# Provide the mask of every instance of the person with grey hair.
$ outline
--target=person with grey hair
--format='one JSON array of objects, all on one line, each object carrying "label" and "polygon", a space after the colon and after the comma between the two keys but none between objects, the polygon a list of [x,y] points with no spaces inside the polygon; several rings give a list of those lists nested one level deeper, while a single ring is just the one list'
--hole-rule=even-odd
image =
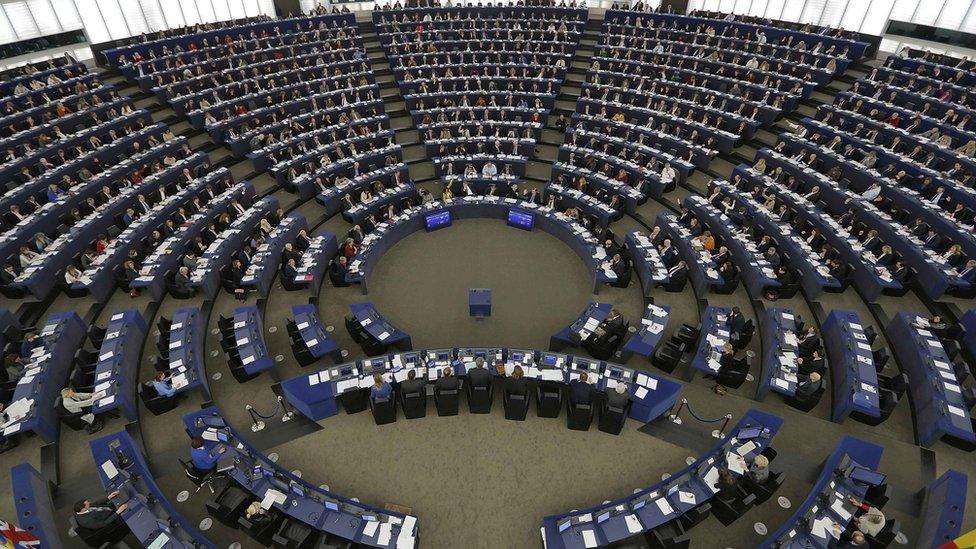
[{"label": "person with grey hair", "polygon": [[627,405],[630,399],[629,391],[626,383],[618,382],[613,389],[606,392],[607,402],[607,406],[619,409],[624,409]]}]

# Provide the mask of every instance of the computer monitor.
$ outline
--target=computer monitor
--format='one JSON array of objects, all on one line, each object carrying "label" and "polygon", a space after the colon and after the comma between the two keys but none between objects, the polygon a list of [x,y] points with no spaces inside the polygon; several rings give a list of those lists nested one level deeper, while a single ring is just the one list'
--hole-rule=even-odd
[{"label": "computer monitor", "polygon": [[565,519],[565,520],[559,523],[558,524],[558,531],[561,533],[569,529],[572,523],[571,519]]},{"label": "computer monitor", "polygon": [[364,514],[361,516],[363,520],[370,521],[377,521],[377,519],[375,515],[370,515]]},{"label": "computer monitor", "polygon": [[861,466],[855,466],[850,474],[852,480],[868,485],[877,486],[883,485],[886,481],[886,475]]},{"label": "computer monitor", "polygon": [[508,213],[508,217],[507,221],[508,225],[524,230],[531,231],[534,226],[534,214],[519,209],[511,208]]},{"label": "computer monitor", "polygon": [[737,438],[740,440],[747,440],[758,437],[761,433],[763,429],[757,428],[744,428],[739,431]]},{"label": "computer monitor", "polygon": [[221,430],[217,432],[217,438],[219,442],[228,443],[230,439],[229,433],[225,431]]},{"label": "computer monitor", "polygon": [[611,511],[606,511],[597,516],[597,524],[599,524],[609,519],[611,515]]},{"label": "computer monitor", "polygon": [[331,501],[325,501],[324,504],[326,508],[332,511],[338,512],[340,508],[339,507],[338,503]]},{"label": "computer monitor", "polygon": [[543,355],[542,361],[544,365],[549,366],[555,366],[557,362],[557,356],[548,353]]},{"label": "computer monitor", "polygon": [[425,227],[428,232],[434,231],[451,225],[452,221],[451,213],[448,209],[428,214],[425,218]]}]

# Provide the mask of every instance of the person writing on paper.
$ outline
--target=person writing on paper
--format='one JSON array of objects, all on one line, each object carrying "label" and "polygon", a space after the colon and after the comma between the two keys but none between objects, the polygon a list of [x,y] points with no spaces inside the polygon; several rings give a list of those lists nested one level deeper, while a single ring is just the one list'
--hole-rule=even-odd
[{"label": "person writing on paper", "polygon": [[[528,393],[527,383],[524,377],[524,371],[520,365],[515,365],[513,369],[512,375],[507,378],[505,391],[510,395],[519,395],[527,397]],[[503,366],[502,374],[504,374],[504,368]]]},{"label": "person writing on paper", "polygon": [[587,381],[588,376],[586,372],[580,372],[578,379],[570,382],[570,402],[575,405],[589,405],[592,400],[593,387]]},{"label": "person writing on paper", "polygon": [[275,517],[262,507],[260,501],[254,501],[246,508],[245,515],[247,521],[251,523],[251,531],[258,531],[265,525],[273,521]]},{"label": "person writing on paper", "polygon": [[756,483],[761,484],[765,483],[769,477],[769,462],[767,457],[761,454],[756,456],[751,465],[749,466],[748,473],[749,478]]},{"label": "person writing on paper", "polygon": [[391,397],[393,390],[392,385],[385,380],[381,374],[378,373],[373,375],[374,384],[370,391],[370,397],[371,401],[375,402],[378,400],[386,400]]},{"label": "person writing on paper", "polygon": [[459,389],[460,383],[457,377],[453,375],[452,368],[448,366],[443,369],[441,377],[436,380],[435,385],[436,392],[451,391],[456,391]]},{"label": "person writing on paper", "polygon": [[410,369],[407,373],[407,379],[400,383],[400,389],[403,395],[414,393],[423,393],[425,389],[425,384],[423,380],[416,379],[416,369]]},{"label": "person writing on paper", "polygon": [[69,387],[67,387],[61,390],[61,397],[62,405],[70,415],[84,414],[79,418],[87,424],[85,429],[90,434],[100,431],[103,426],[103,421],[90,412],[97,399],[102,397],[103,395],[99,393],[80,393]]},{"label": "person writing on paper", "polygon": [[172,387],[171,376],[166,374],[165,372],[157,372],[152,383],[153,388],[154,388],[159,396],[168,397],[173,397],[176,393],[176,389]]},{"label": "person writing on paper", "polygon": [[[854,514],[855,514],[850,526],[857,529],[850,534],[853,543],[854,534],[860,533],[867,536],[876,537],[884,527],[886,523],[886,518],[883,512],[877,508],[864,501],[859,501],[853,497],[849,497],[849,503],[856,507]],[[844,535],[840,538],[843,542]]]},{"label": "person writing on paper", "polygon": [[191,439],[191,449],[190,453],[193,466],[201,473],[207,473],[213,471],[216,467],[218,462],[227,449],[224,445],[220,444],[214,447],[213,451],[209,450],[205,447],[205,441],[200,437],[196,436]]},{"label": "person writing on paper", "polygon": [[108,530],[123,526],[124,522],[120,516],[127,508],[126,502],[115,507],[111,501],[119,496],[119,491],[114,491],[108,495],[107,499],[95,500],[84,499],[77,502],[74,506],[74,519],[80,527],[90,530]]},{"label": "person writing on paper", "polygon": [[729,469],[725,467],[718,468],[718,479],[715,485],[718,497],[725,501],[733,501],[737,499],[738,477],[731,473]]}]

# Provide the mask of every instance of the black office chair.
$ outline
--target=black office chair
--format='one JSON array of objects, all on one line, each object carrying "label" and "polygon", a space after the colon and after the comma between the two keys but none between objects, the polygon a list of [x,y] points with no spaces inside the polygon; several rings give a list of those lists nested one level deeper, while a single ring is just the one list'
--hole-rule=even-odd
[{"label": "black office chair", "polygon": [[864,333],[867,339],[869,344],[873,345],[878,335],[873,326],[868,326],[864,328]]},{"label": "black office chair", "polygon": [[381,399],[370,399],[369,403],[376,425],[383,425],[397,421],[397,410],[393,395],[392,397]]},{"label": "black office chair", "polygon": [[890,358],[886,348],[880,348],[880,349],[872,351],[873,358],[876,370],[878,372],[882,371]]},{"label": "black office chair", "polygon": [[126,523],[120,517],[112,522],[109,526],[98,529],[90,529],[80,526],[73,515],[69,519],[69,523],[70,527],[87,546],[95,548],[110,547],[120,542],[130,534],[130,530]]},{"label": "black office chair", "polygon": [[760,483],[756,482],[748,475],[743,475],[742,480],[740,485],[745,492],[755,496],[755,504],[758,506],[766,502],[782,485],[786,478],[786,472],[771,472],[765,482]]},{"label": "black office chair", "polygon": [[729,526],[751,509],[756,504],[756,496],[751,493],[742,497],[726,500],[717,496],[710,500],[713,515],[725,526]]},{"label": "black office chair", "polygon": [[207,487],[213,495],[215,492],[213,483],[218,477],[215,473],[215,469],[210,471],[202,471],[196,468],[192,462],[180,459],[180,462],[183,468],[186,477],[193,483],[196,488],[194,493],[199,492],[203,487]]},{"label": "black office chair", "polygon": [[825,387],[822,385],[816,392],[809,396],[805,397],[798,395],[790,397],[791,396],[784,397],[784,402],[788,405],[796,409],[804,412],[808,412],[816,407],[825,391]]},{"label": "black office chair", "polygon": [[469,383],[465,384],[467,391],[467,397],[469,408],[469,413],[480,414],[485,414],[490,413],[493,399],[493,385],[490,381],[487,386],[474,387]]},{"label": "black office chair", "polygon": [[650,549],[689,549],[691,537],[684,532],[683,528],[678,520],[673,520],[650,530],[645,534],[644,539]]},{"label": "black office chair", "polygon": [[908,383],[908,378],[907,374],[899,374],[897,375],[888,377],[887,376],[878,375],[879,386],[894,393],[900,399],[903,397],[907,389]]},{"label": "black office chair", "polygon": [[682,357],[682,353],[679,349],[668,342],[655,351],[651,358],[652,365],[669,374],[673,372],[681,361]]},{"label": "black office chair", "polygon": [[245,511],[249,505],[252,497],[250,493],[233,483],[228,482],[215,497],[208,499],[205,503],[208,514],[219,522],[233,529],[239,528],[238,519],[243,516]]},{"label": "black office chair", "polygon": [[744,326],[741,334],[733,334],[731,343],[736,350],[744,349],[750,342],[755,332],[755,325],[752,319],[748,319]]},{"label": "black office chair", "polygon": [[887,519],[883,528],[873,537],[866,537],[871,549],[881,549],[889,547],[895,540],[896,536],[901,532],[901,523],[896,519]]},{"label": "black office chair", "polygon": [[511,394],[507,390],[503,390],[505,418],[509,420],[521,421],[525,420],[529,406],[529,394]]},{"label": "black office chair", "polygon": [[62,399],[59,395],[55,401],[55,409],[61,421],[70,427],[73,431],[79,431],[87,428],[89,424],[80,418],[88,413],[86,412],[71,413],[63,405]]},{"label": "black office chair", "polygon": [[101,328],[93,324],[90,328],[88,333],[89,339],[92,345],[96,349],[101,347],[103,341],[107,331],[105,328]]},{"label": "black office chair", "polygon": [[272,545],[283,549],[309,549],[315,546],[318,539],[317,531],[304,522],[287,518],[281,522],[277,530],[271,537]]},{"label": "black office chair", "polygon": [[700,336],[701,325],[693,326],[684,323],[676,332],[673,337],[683,343],[690,345],[694,345]]},{"label": "black office chair", "polygon": [[459,408],[459,391],[455,389],[449,390],[439,390],[435,385],[434,392],[434,402],[439,416],[453,416],[458,414]]},{"label": "black office chair", "polygon": [[560,415],[562,407],[562,388],[560,384],[550,381],[538,381],[535,392],[537,407],[537,417],[555,418]]},{"label": "black office chair", "polygon": [[426,416],[427,409],[426,392],[422,391],[408,393],[398,392],[405,419],[411,419],[422,418]]},{"label": "black office chair", "polygon": [[593,411],[591,404],[574,403],[567,398],[567,427],[572,430],[577,430],[584,431],[589,430],[592,421]]},{"label": "black office chair", "polygon": [[353,314],[345,315],[344,321],[346,329],[352,338],[356,343],[360,343],[362,341],[364,332],[362,327]]},{"label": "black office chair", "polygon": [[626,421],[630,406],[629,402],[622,408],[614,407],[606,403],[600,408],[600,416],[598,424],[598,428],[600,431],[616,435],[619,435]]},{"label": "black office chair", "polygon": [[685,531],[689,530],[706,519],[709,515],[711,511],[711,505],[708,503],[704,503],[682,514],[678,519]]},{"label": "black office chair", "polygon": [[159,415],[167,412],[177,407],[180,395],[175,395],[171,397],[162,396],[157,393],[153,385],[149,384],[139,384],[138,392],[140,399],[149,411],[155,415]]}]

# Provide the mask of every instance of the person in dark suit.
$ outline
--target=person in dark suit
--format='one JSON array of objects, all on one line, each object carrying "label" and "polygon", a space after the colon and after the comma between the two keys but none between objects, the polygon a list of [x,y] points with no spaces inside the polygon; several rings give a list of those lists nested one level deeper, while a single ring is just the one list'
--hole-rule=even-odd
[{"label": "person in dark suit", "polygon": [[966,266],[959,271],[959,278],[966,282],[970,284],[976,284],[976,260],[970,260],[966,262]]},{"label": "person in dark suit", "polygon": [[116,506],[110,501],[119,496],[119,491],[113,491],[106,499],[94,500],[86,499],[76,502],[74,509],[74,517],[78,525],[89,530],[100,530],[114,528],[120,525],[122,521],[120,516],[127,508],[126,502]]},{"label": "person in dark suit", "polygon": [[800,382],[797,386],[796,393],[797,397],[809,397],[816,393],[820,388],[822,384],[820,374],[816,372],[812,372],[807,379]]},{"label": "person in dark suit", "polygon": [[660,246],[659,251],[660,256],[664,264],[670,267],[674,266],[678,259],[678,252],[674,246],[673,246],[670,238],[665,238]]},{"label": "person in dark suit", "polygon": [[460,386],[460,380],[454,375],[451,367],[445,367],[442,372],[442,375],[435,382],[435,390],[438,392],[458,390]]},{"label": "person in dark suit", "polygon": [[730,314],[727,319],[727,323],[729,328],[730,333],[734,334],[741,335],[745,328],[746,320],[740,309],[737,307],[733,307]]},{"label": "person in dark suit", "polygon": [[625,275],[630,271],[626,261],[622,259],[621,255],[619,253],[612,256],[610,263],[610,267],[611,269],[617,277],[617,283],[622,285]]},{"label": "person in dark suit", "polygon": [[575,405],[578,404],[589,405],[592,401],[593,388],[587,381],[587,372],[579,372],[579,378],[570,382],[570,402]]},{"label": "person in dark suit", "polygon": [[468,384],[471,388],[482,387],[488,387],[491,382],[491,374],[484,366],[484,359],[481,357],[477,357],[474,362],[474,366],[467,371]]},{"label": "person in dark suit", "polygon": [[407,379],[400,383],[400,390],[402,395],[413,393],[423,393],[425,390],[425,384],[423,380],[416,379],[416,369],[410,369],[407,374]]},{"label": "person in dark suit", "polygon": [[293,258],[289,258],[282,267],[282,278],[290,283],[294,282],[297,275],[297,269],[295,260]]},{"label": "person in dark suit", "polygon": [[513,369],[512,375],[507,378],[505,390],[507,394],[515,395],[528,396],[528,388],[527,381],[524,377],[524,372],[520,365],[516,365]]},{"label": "person in dark suit", "polygon": [[904,283],[907,278],[909,274],[910,270],[905,263],[901,260],[897,260],[893,268],[890,272],[893,279],[900,283]]},{"label": "person in dark suit", "polygon": [[686,280],[688,276],[688,268],[686,263],[682,260],[677,262],[674,266],[670,267],[667,273],[670,281],[673,283],[681,284],[681,281]]},{"label": "person in dark suit", "polygon": [[820,349],[820,338],[817,333],[815,327],[809,326],[798,338],[798,348],[800,356],[810,356],[814,350]]},{"label": "person in dark suit", "polygon": [[809,356],[805,357],[802,356],[797,358],[798,372],[803,375],[809,375],[815,372],[821,375],[825,367],[825,362],[823,357],[821,357],[819,350],[814,350]]}]

